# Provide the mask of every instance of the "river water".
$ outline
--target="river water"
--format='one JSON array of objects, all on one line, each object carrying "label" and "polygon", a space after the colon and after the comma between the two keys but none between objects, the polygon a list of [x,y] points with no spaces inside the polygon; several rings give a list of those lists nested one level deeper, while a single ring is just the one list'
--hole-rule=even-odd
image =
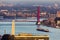
[{"label": "river water", "polygon": [[[37,25],[34,24],[37,22],[15,22],[15,34],[18,34],[22,32],[25,33],[37,34],[38,36],[38,34],[41,35],[49,35],[49,40],[60,40],[60,29],[58,29],[54,28],[41,25],[40,26],[40,27],[45,29],[49,29],[50,32],[44,32],[35,30],[37,29]],[[0,35],[3,35],[4,33],[4,31],[5,29],[7,34],[11,34],[11,23],[13,22],[0,22]]]}]

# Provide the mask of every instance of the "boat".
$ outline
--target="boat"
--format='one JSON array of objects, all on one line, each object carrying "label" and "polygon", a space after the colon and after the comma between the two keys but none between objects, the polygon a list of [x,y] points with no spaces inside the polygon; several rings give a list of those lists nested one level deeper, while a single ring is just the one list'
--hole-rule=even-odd
[{"label": "boat", "polygon": [[39,28],[35,30],[39,31],[48,32],[50,31],[47,29],[46,29]]}]

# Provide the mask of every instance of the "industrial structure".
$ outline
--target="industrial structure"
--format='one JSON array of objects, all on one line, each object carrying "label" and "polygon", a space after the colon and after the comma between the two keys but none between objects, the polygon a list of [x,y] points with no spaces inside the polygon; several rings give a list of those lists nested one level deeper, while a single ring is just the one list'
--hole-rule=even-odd
[{"label": "industrial structure", "polygon": [[37,9],[37,20],[36,25],[40,25],[40,6],[38,6]]}]

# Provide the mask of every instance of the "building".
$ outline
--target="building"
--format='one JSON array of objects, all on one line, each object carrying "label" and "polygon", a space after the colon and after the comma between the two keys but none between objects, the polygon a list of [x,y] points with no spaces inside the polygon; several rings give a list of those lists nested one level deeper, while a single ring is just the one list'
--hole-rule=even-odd
[{"label": "building", "polygon": [[58,27],[59,26],[60,28],[60,11],[57,11],[57,12],[56,16],[55,21]]}]

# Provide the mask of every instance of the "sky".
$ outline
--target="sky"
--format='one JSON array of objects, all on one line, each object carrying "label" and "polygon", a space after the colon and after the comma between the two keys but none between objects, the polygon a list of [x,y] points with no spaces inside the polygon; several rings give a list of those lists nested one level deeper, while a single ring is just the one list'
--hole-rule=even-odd
[{"label": "sky", "polygon": [[56,2],[60,3],[60,0],[0,0],[0,3],[10,3],[17,4],[15,3],[25,4],[32,3],[36,4],[41,3],[47,3],[45,2],[52,3],[56,3]]},{"label": "sky", "polygon": [[27,1],[25,2],[30,1],[30,2],[37,1],[46,2],[51,1],[49,2],[59,1],[60,1],[60,0],[0,0],[0,2],[4,1],[5,2],[14,2],[23,1],[23,2]]}]

